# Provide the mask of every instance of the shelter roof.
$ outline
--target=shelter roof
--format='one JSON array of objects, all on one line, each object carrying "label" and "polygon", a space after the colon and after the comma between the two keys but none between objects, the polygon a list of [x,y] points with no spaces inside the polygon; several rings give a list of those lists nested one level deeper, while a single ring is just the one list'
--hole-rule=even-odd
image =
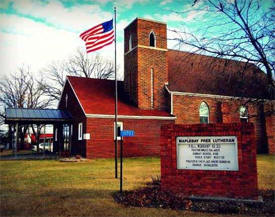
[{"label": "shelter roof", "polygon": [[68,111],[56,109],[37,109],[17,108],[8,108],[7,107],[6,112],[5,122],[23,122],[42,123],[61,122],[70,121],[72,118],[71,114]]}]

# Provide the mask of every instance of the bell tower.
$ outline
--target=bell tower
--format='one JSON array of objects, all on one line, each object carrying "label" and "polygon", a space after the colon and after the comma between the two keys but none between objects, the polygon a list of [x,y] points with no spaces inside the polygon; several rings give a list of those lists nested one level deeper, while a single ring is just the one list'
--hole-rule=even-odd
[{"label": "bell tower", "polygon": [[152,110],[154,109],[159,110],[166,110],[165,87],[165,83],[168,82],[167,44],[167,29],[165,23],[138,18],[137,18],[124,29],[124,90],[128,95],[131,102],[141,109]]}]

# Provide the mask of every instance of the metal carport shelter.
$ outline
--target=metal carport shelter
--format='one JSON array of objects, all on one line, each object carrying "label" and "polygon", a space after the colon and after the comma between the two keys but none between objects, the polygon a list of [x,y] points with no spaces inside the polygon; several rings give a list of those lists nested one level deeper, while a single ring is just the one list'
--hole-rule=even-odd
[{"label": "metal carport shelter", "polygon": [[[34,124],[37,126],[51,124],[54,126],[54,133],[57,128],[58,134],[54,135],[56,137],[54,146],[56,150],[60,153],[61,147],[61,141],[63,129],[64,124],[71,126],[72,118],[71,114],[67,110],[51,109],[36,109],[16,108],[7,108],[5,111],[5,123],[9,125],[9,129],[11,129],[12,125],[15,129],[16,135],[15,143],[12,142],[13,148],[16,155],[17,150],[18,140],[18,129],[20,125],[27,125]],[[71,130],[69,130],[69,139],[71,136]],[[70,144],[71,140],[70,138]]]}]

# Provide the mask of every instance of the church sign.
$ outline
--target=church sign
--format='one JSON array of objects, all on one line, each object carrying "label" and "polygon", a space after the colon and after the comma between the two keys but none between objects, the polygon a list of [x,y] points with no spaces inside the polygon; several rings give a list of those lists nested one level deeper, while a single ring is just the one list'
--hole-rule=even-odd
[{"label": "church sign", "polygon": [[176,194],[180,194],[190,198],[217,199],[240,199],[259,200],[258,191],[256,153],[255,130],[253,123],[218,123],[216,124],[202,124],[180,125],[176,124],[162,125],[161,130],[161,189]]},{"label": "church sign", "polygon": [[235,136],[190,136],[186,137],[177,137],[176,141],[177,147],[177,169],[205,170],[219,170],[234,171],[238,171],[238,150],[237,137]]}]

